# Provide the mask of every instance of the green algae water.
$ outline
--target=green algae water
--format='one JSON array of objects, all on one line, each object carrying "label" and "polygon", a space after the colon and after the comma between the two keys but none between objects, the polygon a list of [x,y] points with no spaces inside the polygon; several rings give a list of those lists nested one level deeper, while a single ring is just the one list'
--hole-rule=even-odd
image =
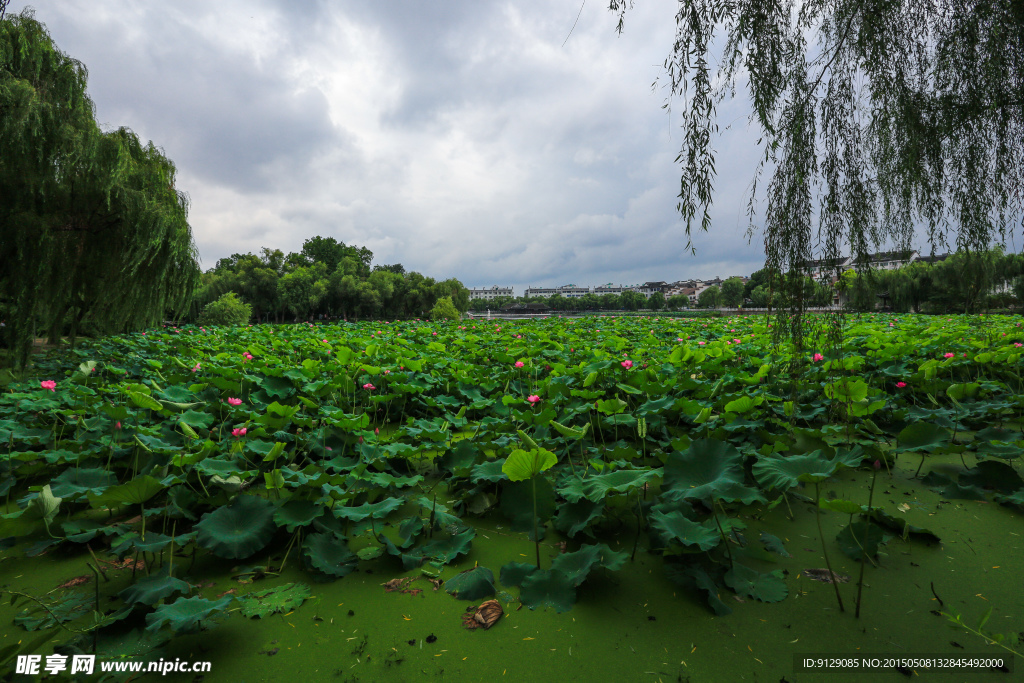
[{"label": "green algae water", "polygon": [[[875,567],[866,570],[861,619],[853,618],[857,563],[833,551],[833,571],[852,578],[840,586],[848,611],[839,613],[831,586],[805,577],[804,570],[824,567],[811,504],[793,500],[793,521],[781,505],[768,512],[754,505],[744,510],[747,562],[765,570],[784,570],[790,595],[774,605],[724,595],[734,613],[715,617],[698,594],[668,580],[660,558],[641,552],[620,571],[600,573],[581,586],[574,607],[566,613],[520,607],[516,588],[497,587],[505,615],[489,630],[465,630],[460,618],[470,604],[437,590],[420,570],[404,571],[389,557],[361,564],[359,571],[330,584],[312,584],[314,597],[292,612],[248,620],[235,612],[208,631],[180,637],[143,659],[210,661],[209,674],[168,674],[168,681],[480,681],[501,680],[590,681],[760,681],[906,680],[895,668],[855,673],[794,672],[794,657],[922,654],[1003,656],[974,635],[949,629],[937,597],[974,621],[990,606],[994,609],[986,629],[1003,633],[1023,631],[1024,599],[1024,528],[1019,513],[982,501],[947,501],[912,478],[917,463],[907,460],[890,476],[883,472],[877,482],[876,502],[941,537],[941,543],[890,540]],[[443,579],[475,565],[497,568],[510,560],[531,561],[534,549],[526,534],[510,532],[504,519],[497,515],[473,521],[479,533],[468,557],[443,571]],[[39,595],[83,572],[88,555],[26,558],[9,549],[0,558],[4,582]],[[242,584],[214,558],[200,559],[184,575],[209,599],[230,590],[239,595],[294,581],[309,581],[300,568],[286,569],[284,575]],[[1016,676],[997,671],[917,670],[915,676],[927,681],[1012,681]],[[827,482],[837,497],[866,501],[871,474],[855,470]],[[779,536],[791,558],[757,550],[760,530]],[[100,585],[104,601],[130,583],[130,572],[121,570]],[[631,550],[634,531],[626,524],[608,530],[612,547]],[[542,564],[548,566],[565,539],[554,535],[542,544]],[[835,536],[846,516],[827,512],[824,523],[826,538]],[[385,592],[384,582],[410,576],[409,593]],[[931,464],[939,469],[960,466],[960,459],[937,459]],[[23,630],[6,628],[2,640],[28,637]],[[15,615],[5,604],[0,620],[9,624]],[[247,559],[247,565],[271,562],[270,556]],[[68,636],[54,630],[54,645]]]}]

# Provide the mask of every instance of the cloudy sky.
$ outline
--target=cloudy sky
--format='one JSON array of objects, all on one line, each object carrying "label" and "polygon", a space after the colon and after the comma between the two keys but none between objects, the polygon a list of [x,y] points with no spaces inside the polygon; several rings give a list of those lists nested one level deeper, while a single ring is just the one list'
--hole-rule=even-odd
[{"label": "cloudy sky", "polygon": [[761,235],[747,243],[745,209],[757,151],[742,99],[723,109],[720,124],[732,126],[717,144],[719,174],[712,232],[695,236],[696,256],[685,250],[684,226],[677,213],[679,116],[664,110],[666,91],[655,86],[673,39],[675,0],[641,0],[627,16],[623,35],[615,34],[616,19],[603,2],[574,0],[344,0],[332,2],[253,0],[142,2],[123,0],[14,0],[8,12],[32,5],[60,48],[86,65],[98,119],[105,128],[126,126],[163,149],[178,168],[177,186],[192,197],[190,220],[205,270],[226,255],[268,247],[297,252],[305,238],[320,234],[372,249],[376,263],[396,263],[438,278],[456,277],[469,286],[587,285],[749,274],[764,263]]}]

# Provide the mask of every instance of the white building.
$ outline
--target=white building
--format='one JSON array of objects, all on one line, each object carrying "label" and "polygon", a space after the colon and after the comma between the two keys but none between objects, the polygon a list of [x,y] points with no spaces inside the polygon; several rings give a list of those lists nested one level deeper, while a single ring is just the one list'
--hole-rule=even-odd
[{"label": "white building", "polygon": [[593,292],[596,296],[602,296],[609,294],[619,295],[628,288],[621,285],[614,285],[608,282],[607,284],[594,287]]},{"label": "white building", "polygon": [[492,300],[501,297],[507,297],[514,298],[513,287],[503,287],[495,285],[489,288],[471,288],[469,297],[471,300],[478,299]]}]

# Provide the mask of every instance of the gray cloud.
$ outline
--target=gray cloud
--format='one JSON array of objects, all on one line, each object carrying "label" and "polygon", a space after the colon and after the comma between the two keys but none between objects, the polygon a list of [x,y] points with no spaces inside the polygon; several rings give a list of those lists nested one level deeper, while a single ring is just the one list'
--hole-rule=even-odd
[{"label": "gray cloud", "polygon": [[379,263],[395,263],[440,278],[455,276],[468,285],[595,284],[750,273],[764,262],[760,237],[747,245],[745,205],[758,150],[737,102],[738,121],[721,141],[713,231],[693,235],[697,256],[685,250],[684,226],[675,210],[680,171],[674,160],[679,142],[678,115],[663,111],[663,92],[650,89],[673,39],[675,3],[670,0],[644,0],[629,14],[624,35],[616,36],[614,15],[589,2],[566,42],[580,6],[578,0],[484,0],[286,3],[282,0],[156,3],[39,0],[33,4],[60,48],[87,65],[99,120],[108,127],[127,126],[164,149],[179,169],[178,186],[193,199],[190,218],[205,267],[226,255],[268,247],[297,251],[303,240],[319,233],[371,248]]}]

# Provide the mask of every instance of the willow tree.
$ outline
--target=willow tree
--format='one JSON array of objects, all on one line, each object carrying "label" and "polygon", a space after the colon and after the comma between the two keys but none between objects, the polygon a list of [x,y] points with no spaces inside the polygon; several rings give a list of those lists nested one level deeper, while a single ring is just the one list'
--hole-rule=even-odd
[{"label": "willow tree", "polygon": [[[910,247],[916,226],[925,228],[932,248],[953,243],[965,251],[985,250],[995,238],[1004,239],[1021,213],[1024,140],[1024,3],[1019,0],[813,0],[781,2],[773,0],[679,0],[675,16],[676,36],[664,65],[671,97],[682,96],[684,130],[678,160],[682,167],[678,209],[685,220],[688,245],[693,227],[708,230],[715,179],[717,111],[724,99],[745,88],[750,104],[750,123],[758,130],[763,151],[754,170],[747,212],[752,235],[758,201],[764,199],[763,232],[768,267],[777,274],[800,269],[812,255],[835,258],[846,245],[863,264],[868,251],[887,242],[902,250]],[[618,14],[620,32],[630,0],[611,0],[610,9]],[[799,346],[801,316],[795,315],[790,330]]]},{"label": "willow tree", "polygon": [[128,128],[102,132],[96,122],[93,103],[86,94],[87,68],[58,49],[44,26],[27,11],[0,19],[0,264],[0,306],[6,314],[5,341],[12,350],[15,365],[26,364],[34,335],[44,332],[55,338],[66,330],[73,339],[85,322],[99,332],[127,330],[156,323],[168,310],[183,310],[200,276],[195,247],[187,219],[188,197],[175,189],[175,166],[151,143],[144,146]]}]

